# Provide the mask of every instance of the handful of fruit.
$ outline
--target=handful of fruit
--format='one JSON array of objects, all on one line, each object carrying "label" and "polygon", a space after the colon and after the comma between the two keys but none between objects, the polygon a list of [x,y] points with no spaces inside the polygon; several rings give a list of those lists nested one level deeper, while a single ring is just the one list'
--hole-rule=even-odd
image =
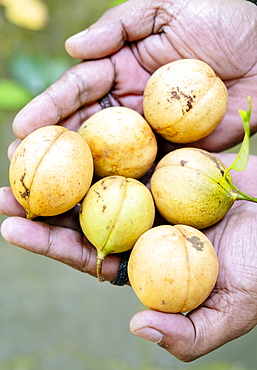
[{"label": "handful of fruit", "polygon": [[[211,226],[222,218],[237,199],[255,200],[240,192],[233,184],[229,169],[243,170],[247,162],[249,147],[251,104],[248,112],[240,112],[245,125],[245,136],[240,153],[240,165],[238,159],[228,168],[217,158],[206,151],[188,147],[175,150],[163,157],[157,165],[150,182],[150,190],[140,180],[154,165],[158,151],[156,133],[175,143],[188,143],[196,141],[210,134],[222,120],[226,112],[228,100],[227,89],[221,80],[207,64],[197,60],[187,59],[170,63],[157,70],[150,78],[145,89],[143,102],[144,116],[131,109],[123,107],[109,107],[95,114],[82,124],[77,133],[58,126],[49,126],[36,130],[26,137],[16,150],[10,165],[10,185],[17,200],[24,208],[29,219],[39,216],[52,216],[66,212],[77,204],[81,205],[79,219],[82,231],[97,250],[97,273],[99,281],[103,281],[101,270],[102,262],[106,255],[132,249],[128,266],[128,272],[131,285],[139,299],[149,308],[165,312],[186,312],[198,307],[210,294],[218,277],[218,260],[212,244],[199,229]],[[155,207],[171,225],[153,227],[155,216]]]}]

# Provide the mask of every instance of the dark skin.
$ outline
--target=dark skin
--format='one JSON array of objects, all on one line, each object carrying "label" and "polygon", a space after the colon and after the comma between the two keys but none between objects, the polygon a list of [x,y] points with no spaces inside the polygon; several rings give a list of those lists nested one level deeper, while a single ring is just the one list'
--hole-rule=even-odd
[{"label": "dark skin", "polygon": [[[257,130],[257,95],[256,91],[257,75],[257,7],[242,0],[221,1],[199,0],[156,1],[130,0],[125,3],[106,12],[86,33],[66,41],[66,48],[69,54],[75,58],[85,60],[67,71],[55,84],[29,104],[18,114],[13,123],[14,132],[19,139],[26,137],[33,129],[46,125],[59,123],[75,131],[85,119],[101,108],[96,101],[110,91],[114,105],[124,105],[142,113],[142,94],[148,77],[160,66],[171,61],[184,58],[197,58],[210,64],[227,85],[229,96],[228,111],[220,126],[208,137],[193,145],[212,151],[221,151],[241,141],[243,136],[242,124],[237,109],[248,110],[247,95],[253,99],[252,132]],[[257,205],[253,203],[238,201],[220,222],[204,231],[213,244],[218,256],[220,267],[218,281],[211,295],[202,306],[186,315],[176,314],[166,314],[150,310],[140,312],[133,317],[130,324],[131,331],[136,335],[155,342],[182,361],[192,361],[232,340],[245,334],[257,324],[257,263],[256,240]],[[22,248],[57,260],[79,270],[95,276],[95,265],[96,251],[80,232],[75,209],[65,214],[45,220],[35,221],[26,220],[24,211],[15,200],[10,189],[6,187],[0,189],[0,212],[9,216],[2,224],[1,233],[7,241]],[[242,173],[232,173],[235,185],[249,195],[257,196],[257,157],[251,156],[246,170]],[[106,257],[103,266],[103,275],[107,281],[115,278],[120,261],[119,254]],[[233,155],[217,154],[228,165],[233,162]],[[174,146],[164,141],[161,145],[163,154]],[[18,142],[14,142],[9,149],[10,158]]]}]

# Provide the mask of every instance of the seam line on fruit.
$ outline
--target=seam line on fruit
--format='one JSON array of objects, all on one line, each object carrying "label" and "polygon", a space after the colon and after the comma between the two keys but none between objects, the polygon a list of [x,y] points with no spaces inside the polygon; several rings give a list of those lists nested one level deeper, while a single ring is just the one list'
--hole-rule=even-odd
[{"label": "seam line on fruit", "polygon": [[44,157],[49,150],[56,141],[64,132],[63,130],[62,132],[58,133],[58,134],[52,142],[52,140],[46,139],[46,141],[51,141],[49,148],[48,146],[47,148],[41,157],[37,165],[33,174],[33,176],[31,180],[30,189],[29,197],[28,202],[28,216],[30,212],[31,214],[30,201],[30,195],[33,191],[33,185],[36,174],[44,158]]},{"label": "seam line on fruit", "polygon": [[179,225],[175,225],[176,228],[181,234],[184,239],[183,238],[184,242],[183,245],[185,252],[187,268],[187,279],[186,277],[187,285],[186,283],[187,290],[185,296],[184,301],[181,305],[181,307],[179,311],[182,312],[184,311],[184,308],[188,299],[189,295],[189,289],[190,283],[189,279],[191,271],[190,268],[191,267],[190,264],[188,256],[188,251],[186,245],[187,236],[186,236],[180,228]]},{"label": "seam line on fruit", "polygon": [[52,146],[56,141],[63,133],[64,132],[60,132],[55,138],[53,141],[48,139],[45,140],[47,141],[51,141],[51,144],[47,147],[45,151],[41,157],[35,169],[31,182],[31,190],[29,191],[32,191],[33,182],[37,171],[44,158],[44,157],[48,151],[49,151]]},{"label": "seam line on fruit", "polygon": [[119,207],[119,209],[116,215],[116,217],[114,221],[112,223],[110,230],[110,232],[107,237],[103,244],[102,248],[101,249],[98,253],[98,257],[105,257],[106,254],[103,252],[115,228],[115,226],[116,224],[122,209],[124,200],[126,196],[127,184],[127,183],[126,179],[122,181],[121,189],[122,187],[123,189],[123,193],[122,202],[120,202]]}]

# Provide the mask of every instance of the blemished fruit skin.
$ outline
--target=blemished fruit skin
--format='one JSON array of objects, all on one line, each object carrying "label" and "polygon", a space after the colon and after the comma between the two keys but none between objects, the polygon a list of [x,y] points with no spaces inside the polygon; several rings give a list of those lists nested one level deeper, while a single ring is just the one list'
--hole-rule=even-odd
[{"label": "blemished fruit skin", "polygon": [[116,175],[138,179],[145,175],[152,166],[155,160],[157,153],[157,141],[152,129],[143,117],[137,112],[129,108],[123,107],[109,107],[98,112],[93,115],[82,124],[78,131],[87,142],[92,152],[94,163],[94,172],[99,178]]},{"label": "blemished fruit skin", "polygon": [[190,143],[201,139],[209,135],[221,122],[226,112],[228,103],[228,95],[226,86],[209,65],[201,61],[194,59],[185,59],[172,62],[165,65],[156,70],[147,82],[144,93],[143,106],[144,115],[147,121],[155,131],[167,140],[176,143]]},{"label": "blemished fruit skin", "polygon": [[135,242],[139,236],[153,225],[155,211],[153,199],[151,194],[147,187],[137,180],[132,178],[127,178],[120,176],[110,176],[100,180],[90,188],[81,205],[80,220],[82,228],[86,236],[95,247],[105,254],[122,252],[132,248]]},{"label": "blemished fruit skin", "polygon": [[196,308],[200,305],[208,298],[212,291],[217,280],[219,267],[216,253],[210,241],[201,231],[186,225],[161,225],[153,228],[144,233],[137,241],[131,253],[128,264],[128,274],[130,283],[139,300],[147,307],[151,309],[167,313],[181,313],[190,311]]},{"label": "blemished fruit skin", "polygon": [[[146,231],[152,227],[155,215],[155,208],[153,199],[151,193],[147,187],[136,179],[119,176],[110,176],[100,180],[91,186],[82,203],[80,214],[80,222],[82,230],[89,241],[94,245],[97,250],[97,257],[101,261],[107,254],[124,252],[132,248],[138,238]],[[101,280],[101,265],[98,271],[98,279]]]},{"label": "blemished fruit skin", "polygon": [[54,216],[65,212],[74,207],[85,195],[91,185],[93,174],[93,158],[87,143],[78,133],[69,130],[60,126],[54,125],[40,128],[34,131],[25,138],[17,148],[11,161],[9,175],[11,188],[15,197],[25,210],[28,219],[32,219],[38,216]]},{"label": "blemished fruit skin", "polygon": [[[156,169],[152,176],[150,185],[156,206],[163,217],[172,224],[185,224],[200,229],[208,227],[221,220],[232,206],[237,197],[237,193],[235,193],[223,176],[226,169],[226,167],[217,157],[206,151],[201,149],[187,147],[174,150],[163,157],[157,165]],[[232,181],[231,175],[228,172],[227,177]]]}]

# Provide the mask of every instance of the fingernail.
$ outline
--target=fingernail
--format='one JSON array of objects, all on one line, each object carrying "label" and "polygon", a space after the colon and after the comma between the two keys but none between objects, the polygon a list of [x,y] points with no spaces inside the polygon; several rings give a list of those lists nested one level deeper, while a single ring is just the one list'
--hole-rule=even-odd
[{"label": "fingernail", "polygon": [[86,29],[70,37],[69,39],[75,39],[80,38],[84,36],[88,33],[89,29]]},{"label": "fingernail", "polygon": [[155,329],[147,327],[143,327],[145,328],[142,328],[132,332],[135,335],[144,339],[157,343],[161,342],[163,339],[163,334]]}]

